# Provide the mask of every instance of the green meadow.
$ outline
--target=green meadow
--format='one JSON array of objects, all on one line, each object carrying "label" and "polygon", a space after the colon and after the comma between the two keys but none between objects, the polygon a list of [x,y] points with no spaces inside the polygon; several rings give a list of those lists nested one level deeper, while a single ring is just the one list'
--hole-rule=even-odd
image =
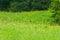
[{"label": "green meadow", "polygon": [[51,24],[53,20],[53,18],[51,17],[53,13],[52,13],[49,11],[31,11],[29,12],[0,12],[0,40],[60,40],[60,26],[56,24],[51,25],[53,24]]}]

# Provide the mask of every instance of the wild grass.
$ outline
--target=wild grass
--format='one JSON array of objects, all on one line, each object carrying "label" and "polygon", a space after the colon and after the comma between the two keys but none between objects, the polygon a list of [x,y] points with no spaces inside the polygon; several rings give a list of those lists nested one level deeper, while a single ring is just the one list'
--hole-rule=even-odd
[{"label": "wild grass", "polygon": [[34,12],[30,11],[32,12],[15,12],[17,13],[9,12],[0,12],[0,40],[60,40],[60,26],[56,25],[50,25],[50,21],[51,22],[53,21],[52,17],[51,19],[52,13],[48,11],[32,11]]},{"label": "wild grass", "polygon": [[51,12],[47,11],[32,11],[30,12],[15,12],[17,13],[9,12],[0,12],[0,19],[1,21],[14,22],[23,22],[27,23],[31,21],[33,23],[39,23],[43,22],[44,23],[50,22],[54,19],[51,18],[52,14]]}]

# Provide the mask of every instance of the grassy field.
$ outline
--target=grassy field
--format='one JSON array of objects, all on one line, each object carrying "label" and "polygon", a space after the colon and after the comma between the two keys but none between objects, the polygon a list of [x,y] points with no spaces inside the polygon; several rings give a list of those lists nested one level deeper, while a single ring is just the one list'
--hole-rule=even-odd
[{"label": "grassy field", "polygon": [[52,13],[51,13],[48,11],[32,11],[30,12],[15,12],[17,13],[9,12],[0,12],[0,19],[1,21],[14,22],[21,22],[19,23],[23,22],[28,23],[31,21],[33,23],[42,23],[40,22],[47,23],[52,21],[51,15],[52,17]]},{"label": "grassy field", "polygon": [[29,12],[15,12],[17,13],[9,12],[0,12],[0,40],[60,40],[60,26],[56,25],[51,25],[49,24],[53,21],[53,17],[52,19],[51,17],[53,13],[52,13],[48,11],[33,11]]}]

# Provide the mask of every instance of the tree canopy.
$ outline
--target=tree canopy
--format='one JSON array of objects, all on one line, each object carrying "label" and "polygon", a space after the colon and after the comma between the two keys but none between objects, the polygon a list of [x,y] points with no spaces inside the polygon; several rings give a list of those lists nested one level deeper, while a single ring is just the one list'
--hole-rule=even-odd
[{"label": "tree canopy", "polygon": [[0,0],[0,10],[4,10],[17,11],[24,11],[37,10],[47,10],[49,8],[51,1],[52,0]]}]

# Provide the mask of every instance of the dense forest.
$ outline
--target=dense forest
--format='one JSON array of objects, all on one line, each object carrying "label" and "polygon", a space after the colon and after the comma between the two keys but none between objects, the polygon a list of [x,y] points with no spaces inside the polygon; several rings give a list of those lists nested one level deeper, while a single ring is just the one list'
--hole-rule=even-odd
[{"label": "dense forest", "polygon": [[49,7],[51,3],[51,0],[0,0],[0,10],[9,11],[24,11],[37,10],[47,10]]}]

